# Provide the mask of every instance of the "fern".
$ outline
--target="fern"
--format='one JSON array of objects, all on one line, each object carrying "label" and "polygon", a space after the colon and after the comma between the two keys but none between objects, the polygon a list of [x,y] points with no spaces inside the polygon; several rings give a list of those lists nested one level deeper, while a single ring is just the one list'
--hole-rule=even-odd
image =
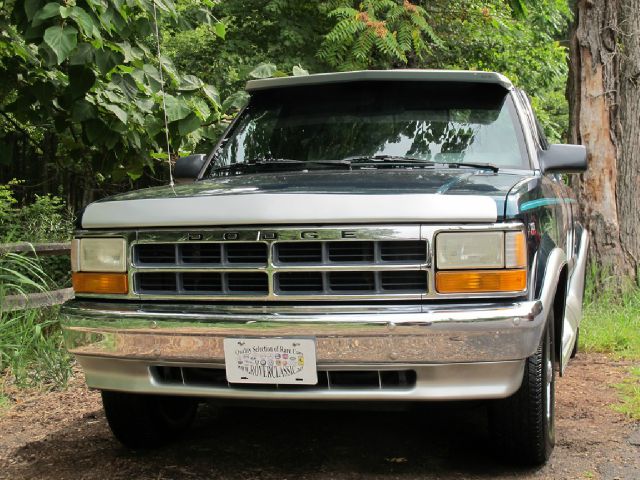
[{"label": "fern", "polygon": [[318,53],[319,57],[333,67],[343,70],[349,68],[370,68],[376,64],[408,64],[408,57],[421,59],[424,53],[430,50],[429,44],[439,44],[440,40],[429,24],[425,9],[406,0],[363,0],[354,8],[352,2],[334,0],[331,4],[334,8],[329,13],[330,18],[337,20],[330,32],[326,35]]}]

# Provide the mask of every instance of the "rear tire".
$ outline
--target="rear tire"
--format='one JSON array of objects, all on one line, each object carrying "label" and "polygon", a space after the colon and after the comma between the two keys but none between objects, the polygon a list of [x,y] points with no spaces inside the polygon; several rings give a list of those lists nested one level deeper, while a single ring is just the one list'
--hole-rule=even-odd
[{"label": "rear tire", "polygon": [[108,391],[102,391],[102,401],[108,423],[114,435],[121,443],[130,448],[135,449],[155,448],[170,442],[177,438],[189,428],[196,414],[198,403],[196,399],[185,397],[135,394],[131,393]]},{"label": "rear tire", "polygon": [[520,389],[510,397],[493,403],[490,408],[490,422],[494,443],[498,454],[509,462],[529,466],[540,466],[548,460],[555,445],[555,413],[554,328],[554,318],[552,310],[539,346],[535,353],[526,360],[523,379]]}]

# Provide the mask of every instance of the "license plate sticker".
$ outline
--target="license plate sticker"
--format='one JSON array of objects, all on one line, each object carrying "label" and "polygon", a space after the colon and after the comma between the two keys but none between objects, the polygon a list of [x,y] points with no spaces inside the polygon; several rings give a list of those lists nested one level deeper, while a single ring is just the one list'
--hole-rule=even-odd
[{"label": "license plate sticker", "polygon": [[288,384],[313,385],[317,384],[316,356],[315,340],[308,338],[224,338],[225,361],[227,380],[231,383],[267,384]]}]

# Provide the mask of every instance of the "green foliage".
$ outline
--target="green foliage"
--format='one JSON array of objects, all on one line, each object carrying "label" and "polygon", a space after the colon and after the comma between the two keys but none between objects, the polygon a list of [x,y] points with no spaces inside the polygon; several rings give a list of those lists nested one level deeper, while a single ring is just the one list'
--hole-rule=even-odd
[{"label": "green foliage", "polygon": [[[36,196],[33,202],[20,205],[14,196],[13,189],[23,182],[13,181],[6,185],[0,184],[0,243],[22,242],[27,241],[33,243],[62,242],[70,240],[73,230],[73,215],[61,198],[49,195]],[[52,288],[62,288],[70,285],[70,259],[66,256],[53,256],[36,258],[34,267],[18,269],[29,278],[40,269],[46,271],[47,281]],[[0,273],[0,294],[3,289],[3,278]],[[25,258],[24,262],[29,263],[29,259]]]},{"label": "green foliage", "polygon": [[409,64],[409,55],[413,56],[413,62],[424,60],[426,54],[432,51],[432,47],[439,45],[441,41],[428,22],[425,9],[406,0],[400,2],[393,0],[365,0],[354,8],[351,1],[335,2],[336,8],[330,11],[329,16],[336,19],[337,23],[325,37],[318,56],[332,67],[341,70],[353,70],[371,68],[388,68],[392,66],[401,66]]},{"label": "green foliage", "polygon": [[580,330],[580,340],[581,348],[590,351],[612,353],[623,358],[640,359],[640,288],[630,285],[621,290],[617,282],[608,282],[606,273],[601,270],[592,267],[587,277],[587,283],[585,291],[584,312]]},{"label": "green foliage", "polygon": [[[210,94],[215,88],[192,75],[182,75],[167,56],[155,57],[154,17],[163,22],[178,23],[178,14],[171,0],[124,2],[118,0],[61,2],[46,2],[39,0],[19,0],[0,12],[0,71],[6,81],[0,106],[4,118],[25,128],[34,125],[55,132],[57,140],[56,156],[82,159],[111,181],[121,181],[127,176],[133,180],[139,178],[145,166],[153,172],[155,160],[148,153],[165,150],[161,86],[167,90],[169,130],[173,150],[188,149],[204,139],[213,139],[216,135],[206,126],[218,123],[220,116],[220,102]],[[220,37],[225,35],[224,28],[214,23],[214,30]]]},{"label": "green foliage", "polygon": [[[71,374],[71,362],[70,355],[64,350],[62,336],[57,314],[57,308],[51,308],[5,313],[0,313],[0,377],[4,377],[6,383],[9,378],[19,386],[46,387],[50,388],[64,386]],[[2,395],[2,386],[0,382],[0,398]]]},{"label": "green foliage", "polygon": [[635,420],[640,420],[640,367],[632,367],[629,371],[629,376],[621,383],[616,385],[616,387],[620,393],[621,397],[621,403],[617,405],[614,405],[614,409],[622,413]]},{"label": "green foliage", "polygon": [[0,243],[20,242],[27,241],[34,243],[41,242],[69,241],[73,230],[73,215],[60,197],[48,195],[36,196],[34,202],[20,206],[14,196],[13,188],[23,182],[13,181],[6,185],[0,184]]}]

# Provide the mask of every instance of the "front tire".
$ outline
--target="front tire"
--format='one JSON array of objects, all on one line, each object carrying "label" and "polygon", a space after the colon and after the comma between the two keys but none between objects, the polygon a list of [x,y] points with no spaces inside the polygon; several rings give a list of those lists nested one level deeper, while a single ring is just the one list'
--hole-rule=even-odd
[{"label": "front tire", "polygon": [[110,391],[102,391],[102,401],[108,423],[114,435],[121,443],[130,448],[135,449],[154,448],[173,441],[188,429],[192,423],[198,407],[198,403],[196,399],[185,397],[149,395]]},{"label": "front tire", "polygon": [[535,353],[526,360],[522,385],[516,393],[508,398],[494,402],[490,408],[490,424],[498,454],[510,462],[528,466],[538,466],[544,464],[550,456],[555,444],[555,415],[554,326],[553,310],[549,316],[543,337]]}]

